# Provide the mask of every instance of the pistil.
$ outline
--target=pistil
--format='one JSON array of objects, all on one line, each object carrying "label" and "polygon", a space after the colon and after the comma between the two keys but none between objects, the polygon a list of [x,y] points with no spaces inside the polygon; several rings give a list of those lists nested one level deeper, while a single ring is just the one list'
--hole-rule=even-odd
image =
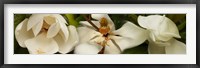
[{"label": "pistil", "polygon": [[[110,29],[107,19],[103,17],[103,19],[102,17],[100,21],[99,24],[100,22],[100,27],[99,28],[90,21],[92,20],[88,19],[91,17],[87,18],[84,14],[84,17],[94,28],[98,30],[98,32],[100,32],[103,36],[105,39],[103,41],[97,40],[101,42],[95,42],[98,44],[102,46],[103,48],[97,53],[100,54],[104,54],[105,49],[105,45],[106,46],[108,41],[111,40],[114,45],[120,50],[121,53],[122,51],[119,46],[114,40],[109,38],[109,35],[114,35],[111,31],[110,33]],[[94,39],[98,37],[93,37],[95,38],[91,38]]]}]

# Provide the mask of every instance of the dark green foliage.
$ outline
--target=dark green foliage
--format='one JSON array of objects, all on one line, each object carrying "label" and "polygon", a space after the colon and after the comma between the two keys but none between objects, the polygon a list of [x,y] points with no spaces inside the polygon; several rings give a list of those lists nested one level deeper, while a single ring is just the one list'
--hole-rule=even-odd
[{"label": "dark green foliage", "polygon": [[84,17],[81,15],[77,15],[78,16],[74,19],[78,22],[83,21],[85,21]]},{"label": "dark green foliage", "polygon": [[110,16],[115,25],[116,30],[117,29],[121,28],[126,21],[125,19],[126,15],[122,14],[112,14],[108,15]]},{"label": "dark green foliage", "polygon": [[148,44],[146,43],[144,43],[136,47],[131,48],[124,50],[122,54],[148,54]]},{"label": "dark green foliage", "polygon": [[167,14],[166,17],[170,18],[173,22],[177,23],[181,20],[186,17],[186,14]]},{"label": "dark green foliage", "polygon": [[79,23],[75,20],[75,15],[73,14],[65,14],[64,16],[66,17],[69,25],[72,25],[78,27]]},{"label": "dark green foliage", "polygon": [[138,25],[137,21],[138,17],[138,15],[134,14],[128,14],[126,19],[129,21],[133,22],[134,24]]}]

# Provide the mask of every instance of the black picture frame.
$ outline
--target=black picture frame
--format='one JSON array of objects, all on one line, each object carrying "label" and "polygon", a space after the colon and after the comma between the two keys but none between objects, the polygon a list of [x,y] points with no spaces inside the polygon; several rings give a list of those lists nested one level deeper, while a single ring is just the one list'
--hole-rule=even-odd
[{"label": "black picture frame", "polygon": [[[77,68],[91,68],[95,67],[100,68],[108,67],[115,68],[130,68],[134,67],[139,68],[199,68],[200,63],[199,60],[199,49],[200,51],[198,44],[199,44],[198,41],[199,37],[198,35],[200,31],[199,32],[200,27],[198,27],[200,22],[199,22],[198,18],[199,18],[200,5],[200,1],[196,0],[136,0],[138,1],[134,0],[1,0],[0,3],[0,11],[1,9],[0,16],[0,32],[1,30],[0,37],[0,44],[1,42],[0,51],[0,64],[1,68],[41,68],[39,67],[46,68],[65,68],[67,67],[72,68],[70,67]],[[51,65],[53,64],[40,65],[42,64],[25,64],[27,65],[22,64],[18,65],[19,64],[4,64],[4,33],[4,4],[196,4],[197,10],[196,9],[197,15],[197,34],[197,43],[196,54],[196,64],[122,64],[116,64],[106,65],[108,64],[100,65],[89,65],[75,64],[71,65],[67,64],[63,65],[59,64]],[[189,57],[188,59],[190,59]]]}]

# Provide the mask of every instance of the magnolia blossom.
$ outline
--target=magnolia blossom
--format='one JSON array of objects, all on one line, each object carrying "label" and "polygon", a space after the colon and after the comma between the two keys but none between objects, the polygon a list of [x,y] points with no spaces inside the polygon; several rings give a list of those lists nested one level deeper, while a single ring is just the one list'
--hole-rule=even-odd
[{"label": "magnolia blossom", "polygon": [[141,27],[146,28],[149,32],[149,36],[148,41],[149,39],[149,44],[148,49],[149,53],[155,53],[159,54],[161,53],[174,54],[178,53],[179,54],[186,53],[186,49],[185,44],[175,39],[174,40],[174,36],[176,38],[181,38],[181,35],[180,37],[178,29],[177,27],[173,21],[168,18],[164,16],[156,15],[151,15],[146,17],[144,16],[139,16],[138,18],[138,22]]},{"label": "magnolia blossom", "polygon": [[28,49],[29,53],[34,54],[51,54],[55,53],[59,51],[61,53],[67,53],[71,51],[75,46],[78,42],[79,41],[77,32],[75,27],[70,25],[70,26],[67,27],[66,25],[67,23],[66,21],[61,15],[57,14],[32,14],[29,19],[25,19],[16,27],[15,34],[16,39],[21,47],[26,48]]},{"label": "magnolia blossom", "polygon": [[134,47],[137,46],[142,43],[147,39],[147,34],[146,30],[143,29],[139,27],[128,21],[119,29],[117,30],[115,30],[115,27],[113,22],[110,17],[106,14],[91,14],[91,16],[92,18],[98,20],[96,21],[92,21],[98,28],[99,29],[95,29],[88,21],[83,21],[79,22],[83,25],[83,27],[79,27],[78,30],[80,40],[80,44],[76,46],[75,50],[74,52],[78,54],[100,54],[105,53],[103,54],[114,53],[120,53],[124,50],[128,48]]}]

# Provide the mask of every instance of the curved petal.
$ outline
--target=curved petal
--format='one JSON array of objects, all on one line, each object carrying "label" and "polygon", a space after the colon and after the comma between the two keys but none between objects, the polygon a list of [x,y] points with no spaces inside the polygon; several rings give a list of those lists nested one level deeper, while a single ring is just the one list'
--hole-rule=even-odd
[{"label": "curved petal", "polygon": [[[83,25],[84,26],[91,28],[94,28],[89,22],[85,21],[80,21],[79,23]],[[100,25],[99,21],[91,21],[92,23],[98,27],[100,27]]]},{"label": "curved petal", "polygon": [[165,46],[169,45],[167,44],[162,44],[156,43],[151,40],[149,40],[148,49],[148,53],[151,54],[165,54]]},{"label": "curved petal", "polygon": [[29,39],[25,41],[25,45],[27,46],[29,53],[34,54],[52,54],[57,52],[58,50],[58,45],[54,39],[50,38],[46,38],[46,33],[44,32],[35,37],[31,39]]},{"label": "curved petal", "polygon": [[73,51],[77,54],[98,54],[98,53],[102,48],[103,47],[97,44],[93,44],[83,43],[81,44],[79,44],[79,45],[75,47],[75,51]]},{"label": "curved petal", "polygon": [[180,37],[178,30],[178,29],[173,21],[168,18],[164,16],[156,15],[149,15],[151,16],[143,17],[145,16],[140,16],[138,17],[138,21],[139,25],[143,27],[148,29],[149,30],[154,32],[152,33],[156,35],[155,36],[158,40],[167,41],[173,37],[181,38]]},{"label": "curved petal", "polygon": [[53,23],[55,24],[52,24],[49,28],[47,32],[47,38],[51,38],[57,35],[60,30],[60,25],[57,23]]},{"label": "curved petal", "polygon": [[15,37],[17,41],[21,47],[26,47],[24,43],[24,41],[33,37],[34,37],[34,36],[31,30],[27,31],[27,25],[28,19],[24,19],[20,24],[18,24],[15,30]]},{"label": "curved petal", "polygon": [[154,35],[153,31],[149,31],[150,33],[149,32],[149,37],[152,41],[156,42],[157,40],[155,34]]},{"label": "curved petal", "polygon": [[60,24],[60,29],[59,33],[65,41],[67,41],[69,36],[69,32],[67,27],[66,24],[62,23],[58,23]]},{"label": "curved petal", "polygon": [[59,52],[65,54],[63,53],[67,53],[73,50],[76,45],[78,44],[79,40],[77,31],[75,27],[70,25],[69,27],[68,25],[69,29],[69,40],[67,41],[65,41],[59,38],[61,38],[60,34],[59,36],[58,34],[55,38],[55,39],[57,42],[59,46]]},{"label": "curved petal", "polygon": [[58,24],[59,23],[69,24],[67,22],[62,15],[58,14],[52,14],[57,20]]},{"label": "curved petal", "polygon": [[166,46],[165,48],[166,54],[186,54],[186,48],[185,44],[181,42],[176,40],[177,39],[171,39],[170,41],[171,45],[170,46]]},{"label": "curved petal", "polygon": [[50,15],[48,14],[32,14],[29,19],[28,22],[27,26],[27,30],[29,30],[34,26],[35,26],[39,23],[43,23],[43,19],[44,17]]},{"label": "curved petal", "polygon": [[32,27],[32,29],[34,36],[37,36],[40,32],[42,28],[43,24],[44,23],[40,23],[36,24],[36,25]]},{"label": "curved petal", "polygon": [[113,44],[113,43],[110,39],[107,43],[107,45],[105,47],[104,54],[120,54],[121,52],[117,47],[117,45]]},{"label": "curved petal", "polygon": [[84,43],[89,41],[90,40],[95,37],[102,36],[102,34],[92,29],[85,27],[79,27],[78,30],[79,37],[80,39],[80,43]]},{"label": "curved petal", "polygon": [[111,30],[115,30],[115,26],[113,22],[109,16],[107,15],[109,14],[91,14],[91,17],[100,21],[102,18],[106,18],[108,22],[108,24],[111,29]]},{"label": "curved petal", "polygon": [[143,27],[148,29],[157,30],[158,30],[158,28],[164,19],[164,17],[159,15],[148,15],[150,16],[145,17],[147,16],[139,16],[138,19],[138,24]]},{"label": "curved petal", "polygon": [[146,40],[148,36],[148,32],[145,30],[141,28],[130,22],[126,22],[121,28],[115,31],[113,31],[113,34],[118,35],[120,36],[112,36],[111,38],[115,40],[118,45],[119,45],[122,50],[126,49],[127,48],[134,47],[142,43]]},{"label": "curved petal", "polygon": [[52,16],[45,16],[43,19],[43,21],[49,25],[53,25],[51,24],[56,23],[56,18]]}]

